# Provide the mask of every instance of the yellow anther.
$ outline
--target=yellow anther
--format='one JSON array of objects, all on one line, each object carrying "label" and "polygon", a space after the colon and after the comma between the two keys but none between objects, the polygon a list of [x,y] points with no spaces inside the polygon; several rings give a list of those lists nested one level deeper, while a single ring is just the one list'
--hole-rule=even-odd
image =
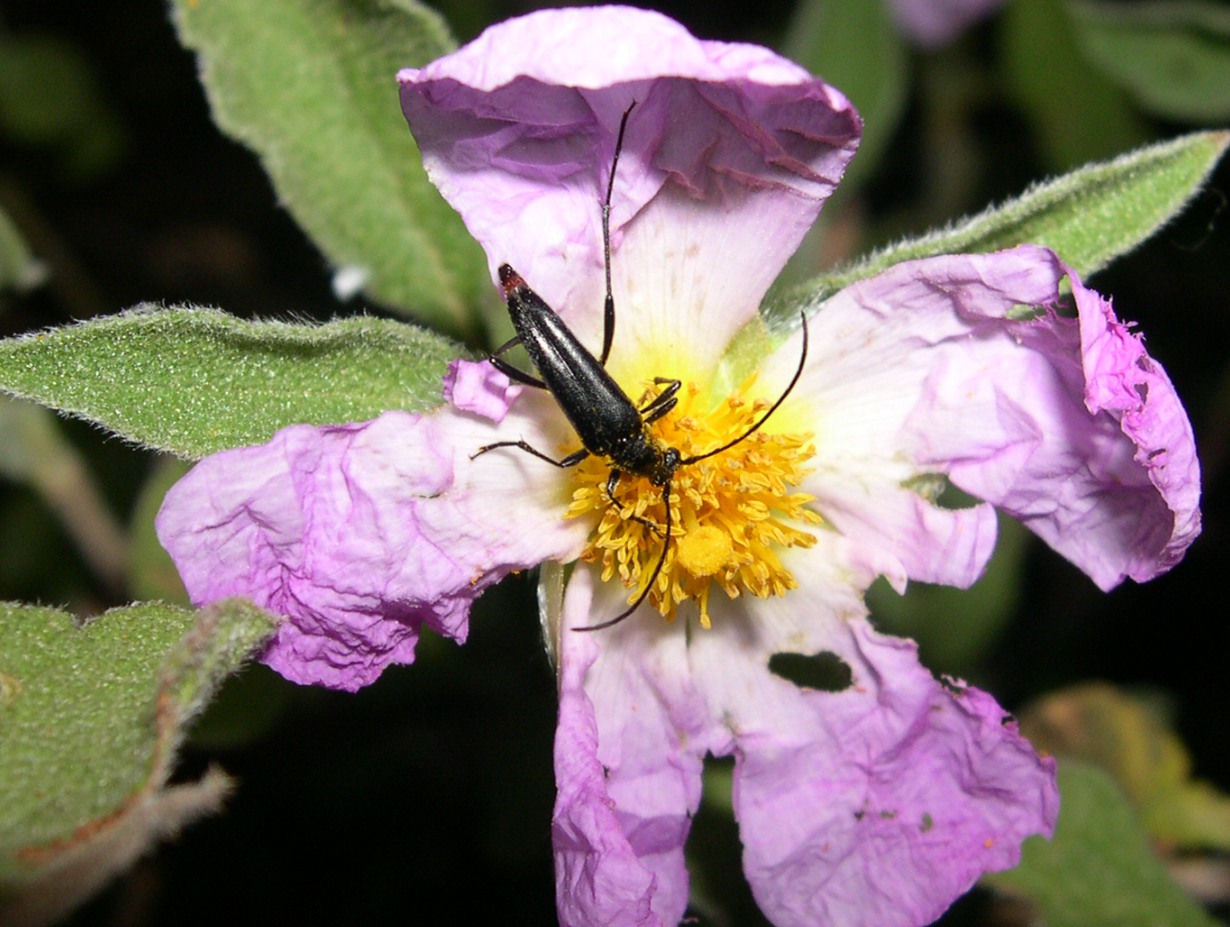
[{"label": "yellow anther", "polygon": [[[710,595],[716,587],[732,600],[746,594],[767,598],[798,587],[794,577],[783,566],[776,552],[785,547],[811,547],[817,540],[806,528],[821,523],[818,515],[807,507],[814,497],[790,490],[807,474],[804,465],[814,452],[809,434],[772,434],[770,422],[723,453],[679,468],[673,475],[670,497],[672,534],[663,565],[647,600],[670,622],[684,602],[694,601],[701,627],[710,627]],[[597,525],[582,559],[600,564],[604,582],[618,577],[630,591],[628,602],[633,602],[664,552],[667,518],[663,489],[645,478],[623,474],[616,487],[617,503],[606,494],[611,464],[600,457],[590,457],[573,471],[577,482],[568,516],[597,515]],[[762,401],[748,401],[742,394],[750,382],[708,413],[698,405],[699,390],[693,385],[680,390],[677,410],[650,426],[657,440],[678,450],[684,459],[723,445],[745,434],[767,405]]]}]

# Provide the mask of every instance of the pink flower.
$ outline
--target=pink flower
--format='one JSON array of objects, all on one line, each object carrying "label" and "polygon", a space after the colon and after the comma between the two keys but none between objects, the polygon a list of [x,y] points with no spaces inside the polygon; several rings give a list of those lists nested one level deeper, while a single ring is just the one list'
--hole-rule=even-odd
[{"label": "pink flower", "polygon": [[[1057,813],[1053,761],[1039,758],[990,696],[954,681],[938,682],[919,664],[913,643],[878,634],[868,623],[862,595],[875,576],[967,586],[982,572],[995,541],[994,505],[1018,518],[1105,588],[1168,570],[1199,531],[1198,470],[1190,426],[1166,375],[1103,301],[1045,248],[1025,247],[996,254],[947,256],[907,263],[849,288],[809,314],[810,347],[799,383],[764,427],[728,452],[679,469],[672,484],[673,539],[650,598],[625,622],[602,632],[576,630],[619,613],[649,579],[665,543],[663,487],[625,475],[614,506],[604,492],[611,465],[599,458],[562,470],[511,447],[471,456],[490,443],[519,440],[559,458],[580,446],[551,395],[510,386],[490,365],[457,362],[438,411],[331,428],[289,427],[267,444],[206,458],[168,496],[157,526],[196,603],[239,594],[288,617],[264,658],[288,678],[353,690],[374,680],[388,663],[410,663],[421,625],[463,641],[470,601],[510,570],[574,563],[559,596],[543,581],[543,627],[560,675],[554,831],[558,909],[563,925],[677,924],[689,898],[683,852],[707,754],[735,757],[733,798],[748,880],[775,925],[919,925],[933,920],[983,872],[1015,865],[1025,836],[1052,831]],[[679,408],[650,426],[659,439],[691,456],[738,436],[786,388],[802,357],[802,331],[768,333],[756,307],[839,178],[859,139],[859,120],[840,93],[762,48],[698,41],[664,16],[623,7],[544,11],[494,27],[457,53],[400,77],[403,105],[432,177],[486,250],[492,269],[508,261],[589,346],[600,345],[604,283],[600,212],[621,116],[634,100],[611,203],[612,269],[618,322],[608,369],[635,401],[662,375],[684,381]],[[780,654],[835,656],[850,679],[835,692],[799,687],[775,672]],[[947,509],[935,500],[945,480],[984,501],[969,508]]]},{"label": "pink flower", "polygon": [[989,15],[1003,5],[1004,0],[890,0],[889,6],[900,30],[914,43],[924,48],[933,49],[951,41],[966,28]]}]

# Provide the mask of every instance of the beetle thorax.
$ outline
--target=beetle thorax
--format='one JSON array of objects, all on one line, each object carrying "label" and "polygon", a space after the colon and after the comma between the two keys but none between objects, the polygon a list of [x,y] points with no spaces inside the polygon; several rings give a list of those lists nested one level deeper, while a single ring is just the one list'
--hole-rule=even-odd
[{"label": "beetle thorax", "polygon": [[627,474],[647,478],[653,485],[664,486],[670,482],[679,466],[681,455],[679,451],[656,438],[650,431],[650,426],[646,426],[635,438],[619,449],[619,455],[608,460],[609,465]]}]

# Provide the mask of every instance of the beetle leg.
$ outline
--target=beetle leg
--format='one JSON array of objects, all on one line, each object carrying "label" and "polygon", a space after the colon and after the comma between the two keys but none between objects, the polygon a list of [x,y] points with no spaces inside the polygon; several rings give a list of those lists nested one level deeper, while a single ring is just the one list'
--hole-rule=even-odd
[{"label": "beetle leg", "polygon": [[[622,474],[618,469],[612,468],[606,486],[606,491],[609,499],[621,514],[628,508],[616,497],[615,491]],[[659,526],[653,522],[643,517],[633,513],[628,516],[633,520],[647,527],[657,535],[660,531]]]},{"label": "beetle leg", "polygon": [[496,369],[508,376],[510,380],[535,388],[548,389],[545,383],[540,379],[523,371],[496,355],[517,343],[519,339],[512,339],[487,358]]},{"label": "beetle leg", "polygon": [[491,356],[497,356],[502,354],[521,343],[521,339],[519,335],[516,335],[491,352]]},{"label": "beetle leg", "polygon": [[609,474],[606,489],[609,499],[618,506],[622,508],[621,504],[615,495],[615,491],[621,478],[622,474],[620,470],[612,468]]},{"label": "beetle leg", "polygon": [[473,454],[469,456],[471,460],[492,450],[509,447],[515,447],[559,468],[569,468],[577,465],[589,456],[589,452],[583,448],[557,460],[536,449],[523,440],[516,441],[502,441],[481,447]]},{"label": "beetle leg", "polygon": [[657,377],[654,382],[659,385],[665,384],[666,388],[656,396],[643,408],[639,410],[645,423],[650,423],[661,418],[672,410],[677,404],[678,400],[676,395],[681,387],[681,380]]}]

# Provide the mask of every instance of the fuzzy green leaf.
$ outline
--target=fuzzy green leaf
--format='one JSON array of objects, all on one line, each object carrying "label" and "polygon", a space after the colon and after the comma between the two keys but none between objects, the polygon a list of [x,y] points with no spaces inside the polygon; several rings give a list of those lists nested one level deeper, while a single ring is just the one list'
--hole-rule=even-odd
[{"label": "fuzzy green leaf", "polygon": [[114,592],[122,589],[129,559],[128,538],[111,514],[88,463],[63,433],[63,424],[48,409],[0,394],[0,476],[27,484],[57,516],[94,572]]},{"label": "fuzzy green leaf", "polygon": [[200,612],[155,603],[113,610],[83,625],[56,609],[0,604],[0,825],[0,922],[42,922],[90,893],[164,835],[216,807],[227,788],[225,778],[216,773],[191,786],[165,787],[187,725],[217,688],[275,629],[275,620],[250,604],[227,600]]},{"label": "fuzzy green leaf", "polygon": [[1230,118],[1230,8],[1195,0],[1140,3],[1081,2],[1071,5],[1078,43],[1090,61],[1132,96],[1139,104],[1162,117],[1193,122],[1216,122]]},{"label": "fuzzy green leaf", "polygon": [[193,459],[226,448],[264,442],[281,427],[300,422],[321,424],[365,421],[391,409],[422,411],[440,403],[440,384],[447,362],[459,353],[458,348],[439,335],[402,323],[363,317],[316,325],[242,321],[213,310],[141,307],[121,314],[0,342],[0,389],[87,420],[139,444]]},{"label": "fuzzy green leaf", "polygon": [[477,333],[477,308],[491,286],[484,258],[457,216],[428,181],[400,108],[395,74],[401,67],[422,66],[455,46],[440,16],[413,0],[176,0],[174,7],[181,39],[199,55],[202,75],[218,125],[258,153],[281,199],[337,268],[357,268],[370,298],[456,335]]},{"label": "fuzzy green leaf", "polygon": [[28,403],[12,401],[5,397],[0,397],[0,476],[15,482],[30,482],[45,474],[49,460],[58,463],[64,451],[65,441],[58,431],[55,417],[44,409]]},{"label": "fuzzy green leaf", "polygon": [[988,252],[1030,242],[1052,248],[1085,279],[1143,242],[1176,216],[1200,189],[1230,143],[1230,131],[1196,133],[1136,150],[1109,161],[1087,166],[1034,187],[1016,199],[928,235],[890,246],[845,269],[824,275],[776,299],[769,311],[775,316],[797,314],[799,304],[815,305],[842,288],[903,261],[942,254]]},{"label": "fuzzy green leaf", "polygon": [[1060,764],[1059,783],[1062,800],[1056,836],[1049,842],[1037,836],[1024,843],[1022,863],[1011,871],[984,877],[985,884],[1028,897],[1041,913],[1041,921],[1052,927],[1218,927],[1216,923],[1172,881],[1161,861],[1152,853],[1145,832],[1126,798],[1104,771],[1077,761],[1065,761]]}]

